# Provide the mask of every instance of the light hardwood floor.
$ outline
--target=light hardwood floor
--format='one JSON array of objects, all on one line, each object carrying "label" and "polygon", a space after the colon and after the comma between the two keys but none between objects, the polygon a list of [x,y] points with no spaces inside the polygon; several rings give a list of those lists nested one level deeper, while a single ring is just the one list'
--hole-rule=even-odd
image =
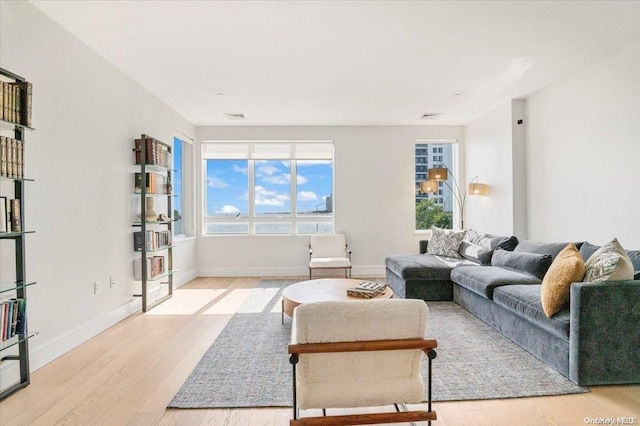
[{"label": "light hardwood floor", "polygon": [[[199,360],[258,281],[258,278],[199,278],[177,290],[173,298],[147,313],[133,315],[32,374],[31,385],[0,402],[0,422],[3,426],[22,425],[287,425],[291,414],[290,408],[169,410],[165,408]],[[632,417],[640,421],[640,386],[607,386],[592,388],[589,394],[497,400],[434,403],[438,416],[435,426],[472,425],[582,425],[589,419]]]}]

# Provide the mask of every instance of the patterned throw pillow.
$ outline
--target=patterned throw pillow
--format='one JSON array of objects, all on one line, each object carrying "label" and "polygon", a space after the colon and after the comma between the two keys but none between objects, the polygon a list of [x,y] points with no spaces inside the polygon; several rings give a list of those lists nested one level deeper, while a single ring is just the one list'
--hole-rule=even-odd
[{"label": "patterned throw pillow", "polygon": [[461,258],[461,257],[458,251],[462,241],[466,234],[466,231],[460,231],[446,230],[438,228],[433,228],[432,235],[427,248],[427,254],[437,255],[455,258]]},{"label": "patterned throw pillow", "polygon": [[631,280],[634,276],[633,266],[629,257],[616,238],[604,245],[590,256],[585,265],[586,271],[584,279],[585,282],[616,281],[617,280]]},{"label": "patterned throw pillow", "polygon": [[575,244],[571,243],[561,251],[557,255],[543,279],[541,289],[541,301],[544,313],[549,318],[559,312],[562,308],[568,304],[570,297],[570,289],[571,283],[582,281],[585,273],[585,265],[582,257]]}]

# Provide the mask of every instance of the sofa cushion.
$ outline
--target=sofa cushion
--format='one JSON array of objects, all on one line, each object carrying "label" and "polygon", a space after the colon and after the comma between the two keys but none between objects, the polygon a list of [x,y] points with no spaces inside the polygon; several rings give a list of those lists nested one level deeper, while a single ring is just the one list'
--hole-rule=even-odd
[{"label": "sofa cushion", "polygon": [[[526,240],[519,243],[514,250],[516,252],[522,252],[542,254],[548,254],[555,258],[561,250],[563,250],[571,242],[546,243]],[[573,242],[579,250],[583,243],[581,242]]]},{"label": "sofa cushion", "polygon": [[529,274],[540,280],[543,279],[553,260],[551,255],[545,254],[518,252],[512,252],[499,249],[495,251],[492,258],[491,265],[504,268],[523,273]]},{"label": "sofa cushion", "polygon": [[[593,245],[588,242],[584,242],[580,248],[580,252],[583,257],[584,261],[587,262],[593,253],[597,251],[601,246]],[[635,276],[640,272],[640,250],[625,250],[630,259],[635,271]],[[640,279],[636,277],[635,279]]]},{"label": "sofa cushion", "polygon": [[447,230],[433,227],[432,235],[427,248],[427,254],[443,256],[455,258],[461,258],[461,257],[458,251],[461,243],[466,234],[466,231],[461,231]]},{"label": "sofa cushion", "polygon": [[556,335],[567,340],[569,339],[570,323],[570,313],[567,306],[551,318],[547,317],[544,312],[541,301],[541,285],[511,285],[501,287],[496,289],[493,298],[495,303],[504,307],[533,323],[538,325]]},{"label": "sofa cushion", "polygon": [[544,312],[547,317],[552,317],[568,304],[570,297],[570,283],[582,281],[585,273],[585,265],[583,259],[575,245],[571,243],[557,255],[543,279],[541,287],[541,301]]},{"label": "sofa cushion", "polygon": [[618,280],[631,280],[634,276],[633,266],[629,257],[616,238],[600,248],[592,254],[586,263],[585,282],[613,281]]},{"label": "sofa cushion", "polygon": [[470,229],[467,234],[466,240],[472,243],[488,249],[494,250],[498,248],[511,251],[518,245],[518,239],[514,236],[497,236],[486,233],[481,233],[475,230]]},{"label": "sofa cushion", "polygon": [[463,240],[460,246],[459,251],[460,255],[464,258],[480,263],[482,265],[490,265],[492,256],[493,254],[493,250],[485,248],[481,246],[472,243],[468,241]]},{"label": "sofa cushion", "polygon": [[385,263],[386,267],[394,273],[404,279],[446,280],[450,280],[450,273],[453,268],[460,265],[473,265],[478,266],[477,263],[464,259],[457,259],[425,254],[407,254],[403,255],[395,255],[386,258]]},{"label": "sofa cushion", "polygon": [[540,284],[540,280],[528,274],[521,273],[503,268],[491,266],[474,267],[464,266],[460,266],[451,271],[451,280],[458,285],[485,297],[492,300],[494,289],[501,286],[516,284]]}]

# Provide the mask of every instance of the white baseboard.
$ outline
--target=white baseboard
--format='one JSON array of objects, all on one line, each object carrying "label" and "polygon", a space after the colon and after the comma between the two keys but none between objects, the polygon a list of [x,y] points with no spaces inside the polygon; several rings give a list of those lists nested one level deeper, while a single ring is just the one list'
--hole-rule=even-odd
[{"label": "white baseboard", "polygon": [[178,275],[174,277],[174,289],[178,288],[191,281],[199,276],[197,270],[191,270],[191,271],[181,274]]},{"label": "white baseboard", "polygon": [[[197,276],[202,277],[263,277],[286,276],[308,276],[309,272],[308,267],[260,267],[250,268],[202,268],[197,270]],[[352,273],[353,276],[376,276],[385,274],[385,266],[353,266]],[[313,275],[322,276],[322,272],[319,271]],[[335,271],[330,275],[335,276]]]}]

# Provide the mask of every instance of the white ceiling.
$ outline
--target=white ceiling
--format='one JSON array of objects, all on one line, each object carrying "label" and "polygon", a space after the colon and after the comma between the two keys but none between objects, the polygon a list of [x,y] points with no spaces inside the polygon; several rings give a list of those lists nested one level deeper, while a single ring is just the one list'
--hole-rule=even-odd
[{"label": "white ceiling", "polygon": [[[640,1],[497,2],[343,1],[79,1],[30,1],[32,3],[195,125],[424,125],[465,124],[511,98],[524,98],[561,78],[630,45],[640,41]],[[244,113],[248,120],[230,121],[222,113]],[[444,112],[437,120],[418,120],[426,112]]]}]

